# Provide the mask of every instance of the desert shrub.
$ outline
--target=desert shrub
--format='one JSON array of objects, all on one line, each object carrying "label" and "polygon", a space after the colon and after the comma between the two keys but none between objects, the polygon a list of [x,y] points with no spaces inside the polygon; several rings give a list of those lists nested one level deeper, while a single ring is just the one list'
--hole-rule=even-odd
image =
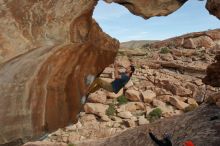
[{"label": "desert shrub", "polygon": [[71,143],[69,143],[68,146],[75,146],[75,144]]},{"label": "desert shrub", "polygon": [[106,115],[110,116],[114,116],[116,112],[115,106],[112,102],[110,105],[109,103],[109,106],[107,110],[106,111]]},{"label": "desert shrub", "polygon": [[118,97],[117,100],[119,105],[126,104],[128,102],[127,98],[123,95],[122,95]]},{"label": "desert shrub", "polygon": [[190,105],[184,109],[184,112],[189,112],[194,110],[198,107],[196,106],[198,105],[192,104]]},{"label": "desert shrub", "polygon": [[157,109],[152,110],[147,117],[150,122],[154,122],[155,120],[160,119],[160,118],[162,115],[162,110],[159,108],[155,108]]},{"label": "desert shrub", "polygon": [[162,48],[161,47],[160,52],[161,54],[165,54],[170,53],[170,49],[166,47]]}]

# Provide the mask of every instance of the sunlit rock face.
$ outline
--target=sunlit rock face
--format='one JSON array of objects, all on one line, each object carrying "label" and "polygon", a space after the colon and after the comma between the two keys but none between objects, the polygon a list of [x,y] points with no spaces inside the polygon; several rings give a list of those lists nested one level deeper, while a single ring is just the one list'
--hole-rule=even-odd
[{"label": "sunlit rock face", "polygon": [[31,138],[67,125],[77,120],[77,115],[81,109],[81,98],[86,95],[86,91],[88,88],[88,83],[87,76],[96,75],[102,71],[107,66],[112,63],[119,47],[118,41],[103,33],[99,26],[92,18],[92,13],[97,1],[89,0],[70,0],[66,1],[54,0],[50,1],[46,0],[14,0],[0,1],[0,38],[1,56],[4,62],[0,67],[0,91],[1,95],[0,100],[0,144],[18,141],[21,138]]},{"label": "sunlit rock face", "polygon": [[[77,115],[81,109],[81,98],[86,95],[88,87],[87,77],[90,75],[97,75],[107,66],[114,61],[119,45],[118,41],[103,33],[98,25],[92,18],[92,14],[97,1],[95,0],[67,0],[63,1],[59,0],[0,0],[0,61],[3,62],[0,67],[0,140],[0,144],[11,143],[12,145],[18,142],[22,143],[22,139],[28,139],[39,136],[45,133],[67,125],[77,120]],[[107,0],[109,2],[113,1],[127,7],[133,14],[148,18],[154,16],[168,15],[179,8],[187,0]]]},{"label": "sunlit rock face", "polygon": [[114,2],[124,6],[132,13],[136,15],[140,16],[146,19],[149,18],[153,16],[165,16],[173,12],[182,6],[187,0],[104,0],[109,3],[112,2]]},{"label": "sunlit rock face", "polygon": [[211,14],[215,16],[219,19],[220,19],[220,1],[218,0],[208,0],[206,6],[207,10],[208,9],[210,13]]}]

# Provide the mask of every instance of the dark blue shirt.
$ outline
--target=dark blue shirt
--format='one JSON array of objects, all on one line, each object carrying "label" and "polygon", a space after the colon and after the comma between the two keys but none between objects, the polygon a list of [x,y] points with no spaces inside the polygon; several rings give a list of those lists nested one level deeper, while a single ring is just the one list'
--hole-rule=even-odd
[{"label": "dark blue shirt", "polygon": [[122,76],[118,79],[115,79],[112,83],[111,82],[112,86],[114,93],[118,94],[117,93],[121,90],[119,89],[123,88],[130,79],[130,77],[125,73],[121,73],[123,74],[119,74]]}]

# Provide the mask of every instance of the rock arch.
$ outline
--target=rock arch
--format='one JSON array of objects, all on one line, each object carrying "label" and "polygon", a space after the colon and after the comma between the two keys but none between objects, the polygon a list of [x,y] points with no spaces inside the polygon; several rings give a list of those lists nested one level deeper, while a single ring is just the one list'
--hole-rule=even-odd
[{"label": "rock arch", "polygon": [[[0,38],[1,56],[3,62],[0,67],[0,91],[1,95],[0,100],[0,144],[16,143],[26,139],[30,139],[41,135],[45,133],[67,125],[71,122],[75,121],[81,106],[80,100],[86,93],[88,86],[85,81],[88,75],[96,75],[101,72],[104,68],[114,61],[120,43],[103,32],[96,22],[92,18],[92,14],[98,0],[69,0],[65,1],[55,0],[22,0],[7,0],[9,1],[0,0]],[[183,5],[186,0],[142,0],[138,1],[132,0],[105,0],[108,2],[115,2],[125,6],[134,14],[146,18],[157,16],[168,15]],[[218,0],[208,0],[207,8],[215,15],[219,18],[219,4]]]}]

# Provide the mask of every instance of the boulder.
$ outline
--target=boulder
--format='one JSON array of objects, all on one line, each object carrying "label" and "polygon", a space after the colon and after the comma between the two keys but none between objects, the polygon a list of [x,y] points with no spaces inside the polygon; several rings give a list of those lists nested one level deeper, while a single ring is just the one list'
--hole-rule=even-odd
[{"label": "boulder", "polygon": [[136,125],[135,121],[130,119],[128,119],[124,120],[124,122],[125,126],[130,127],[135,127]]},{"label": "boulder", "polygon": [[183,87],[182,86],[178,84],[175,84],[171,86],[174,88],[170,88],[171,92],[175,95],[184,96],[188,96],[192,94],[192,91]]},{"label": "boulder", "polygon": [[153,104],[156,108],[157,107],[161,109],[163,114],[165,114],[172,113],[174,110],[172,106],[168,105],[165,103],[159,100],[155,99],[153,100]]},{"label": "boulder", "polygon": [[165,61],[172,61],[173,60],[173,56],[169,53],[167,54],[160,54],[160,58]]},{"label": "boulder", "polygon": [[175,95],[182,96],[190,96],[192,93],[192,91],[183,87],[180,82],[177,81],[172,79],[158,79],[158,83],[157,84],[161,87],[169,91]]},{"label": "boulder", "polygon": [[187,103],[190,105],[194,105],[192,106],[198,107],[198,104],[195,99],[191,98],[188,98]]},{"label": "boulder", "polygon": [[[68,138],[69,143],[73,143],[77,141],[79,141],[83,139],[85,139],[78,133],[70,133],[69,137]],[[70,146],[70,144],[67,145]]]},{"label": "boulder", "polygon": [[162,96],[157,96],[157,99],[164,102],[168,102],[171,95],[160,95]]},{"label": "boulder", "polygon": [[145,90],[147,91],[141,92],[144,102],[149,103],[151,103],[156,96],[156,95],[153,91],[149,90]]},{"label": "boulder", "polygon": [[116,116],[112,116],[111,119],[116,122],[118,123],[122,123],[122,119]]},{"label": "boulder", "polygon": [[80,122],[83,124],[91,122],[96,121],[96,116],[92,114],[86,114],[81,117],[80,118]]},{"label": "boulder", "polygon": [[97,103],[105,103],[107,98],[106,93],[103,91],[98,91],[94,93],[91,93],[88,97],[88,102]]},{"label": "boulder", "polygon": [[119,109],[117,109],[118,112],[125,111],[134,112],[138,110],[145,110],[145,105],[141,102],[127,102],[129,103],[120,106]]},{"label": "boulder", "polygon": [[104,105],[99,103],[86,103],[84,106],[84,111],[87,113],[94,114],[99,116],[104,115],[109,106],[108,105]]},{"label": "boulder", "polygon": [[106,115],[101,115],[101,120],[105,121],[103,122],[108,122],[112,120]]},{"label": "boulder", "polygon": [[111,99],[114,99],[119,97],[123,95],[123,89],[124,91],[123,87],[116,95],[115,93],[106,91],[107,93],[107,97]]},{"label": "boulder", "polygon": [[138,124],[140,125],[149,124],[150,123],[144,116],[140,116],[138,119]]},{"label": "boulder", "polygon": [[126,111],[122,112],[119,112],[117,115],[117,116],[122,118],[125,119],[130,119],[134,116],[130,113],[132,112]]},{"label": "boulder", "polygon": [[177,108],[178,109],[183,110],[190,105],[184,102],[179,100],[178,97],[174,96],[171,96],[170,98],[170,102],[169,100],[170,104],[171,104]]},{"label": "boulder", "polygon": [[140,94],[140,92],[135,90],[129,89],[130,90],[126,90],[125,95],[126,96],[128,100],[133,101],[141,101]]}]

